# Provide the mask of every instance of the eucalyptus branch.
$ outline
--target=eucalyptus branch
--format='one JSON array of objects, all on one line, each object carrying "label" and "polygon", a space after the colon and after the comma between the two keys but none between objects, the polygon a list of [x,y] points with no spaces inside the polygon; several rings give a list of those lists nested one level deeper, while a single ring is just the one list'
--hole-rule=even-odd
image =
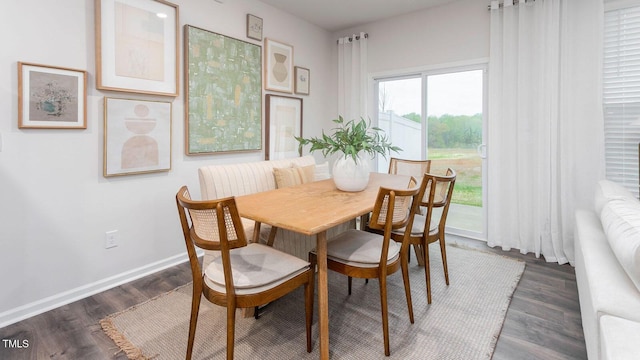
[{"label": "eucalyptus branch", "polygon": [[371,127],[371,122],[367,122],[362,117],[359,121],[351,120],[345,123],[343,116],[339,116],[339,118],[332,121],[339,125],[331,130],[334,132],[329,136],[323,131],[321,137],[314,137],[307,139],[300,137],[294,137],[299,143],[299,150],[302,151],[303,147],[310,144],[311,145],[310,152],[321,151],[324,157],[337,152],[344,154],[345,158],[351,156],[356,162],[359,153],[364,152],[368,153],[372,157],[376,154],[381,154],[384,158],[388,154],[390,155],[392,151],[397,152],[403,149],[392,145],[389,139],[381,128],[375,127]]}]

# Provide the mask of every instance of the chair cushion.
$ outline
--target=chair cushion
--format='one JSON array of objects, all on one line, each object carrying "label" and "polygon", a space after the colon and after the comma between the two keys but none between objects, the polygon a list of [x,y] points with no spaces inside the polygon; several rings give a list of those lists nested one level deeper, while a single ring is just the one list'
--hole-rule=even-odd
[{"label": "chair cushion", "polygon": [[274,168],[273,171],[275,177],[276,187],[281,188],[299,185],[309,182],[314,181],[314,171],[315,165],[309,165],[300,167]]},{"label": "chair cushion", "polygon": [[[327,257],[336,261],[357,266],[375,266],[379,264],[382,250],[383,240],[383,236],[376,234],[355,229],[351,229],[342,233],[327,243]],[[400,245],[394,241],[390,241],[387,261],[393,261],[398,256],[400,249]]]},{"label": "chair cushion", "polygon": [[[243,247],[234,249],[230,251],[231,263],[234,285],[236,289],[249,289],[267,286],[278,282],[279,281],[305,271],[308,267],[309,263],[294,256],[285,253],[262,244],[253,243]],[[205,275],[212,283],[224,288],[225,284],[222,257],[220,256],[213,260],[205,270]]]},{"label": "chair cushion", "polygon": [[[411,232],[411,236],[421,236],[425,226],[426,216],[417,214],[414,216],[414,220]],[[438,230],[438,226],[440,219],[441,211],[434,211],[438,209],[434,209],[432,216],[432,223],[429,232],[431,234],[435,234]],[[393,231],[394,234],[404,235],[405,228],[401,228]]]},{"label": "chair cushion", "polygon": [[608,241],[616,257],[623,268],[638,290],[640,290],[640,202],[626,200],[611,200],[604,205],[601,215],[601,222]]}]

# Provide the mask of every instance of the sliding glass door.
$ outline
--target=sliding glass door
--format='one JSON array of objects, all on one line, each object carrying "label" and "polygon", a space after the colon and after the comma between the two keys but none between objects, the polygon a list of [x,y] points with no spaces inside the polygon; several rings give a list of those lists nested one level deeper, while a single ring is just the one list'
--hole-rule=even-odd
[{"label": "sliding glass door", "polygon": [[[481,67],[461,69],[448,69],[435,72],[426,72],[409,76],[380,78],[375,80],[378,108],[378,126],[385,130],[394,144],[402,148],[401,152],[392,156],[408,159],[431,159],[431,173],[444,174],[448,168],[454,169],[458,174],[447,222],[449,232],[480,239],[486,239],[485,193],[486,167],[484,134],[485,92],[485,69]],[[379,157],[377,163],[378,171],[385,172],[388,168],[388,159]]]}]

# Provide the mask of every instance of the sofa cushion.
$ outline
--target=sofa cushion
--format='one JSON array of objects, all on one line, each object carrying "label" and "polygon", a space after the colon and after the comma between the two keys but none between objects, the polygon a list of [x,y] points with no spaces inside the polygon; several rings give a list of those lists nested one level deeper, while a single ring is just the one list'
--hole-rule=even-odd
[{"label": "sofa cushion", "polygon": [[325,161],[324,163],[318,164],[316,165],[315,170],[315,179],[316,181],[323,180],[331,178],[331,176],[329,168],[329,163]]},{"label": "sofa cushion", "polygon": [[627,199],[623,200],[611,200],[604,205],[601,215],[601,222],[608,241],[614,253],[620,264],[638,289],[640,290],[640,204],[636,201]]},{"label": "sofa cushion", "polygon": [[301,167],[297,166],[284,168],[274,168],[273,171],[275,179],[276,184],[276,188],[282,188],[287,187],[294,186],[314,181],[314,171],[315,165],[310,165]]},{"label": "sofa cushion", "polygon": [[596,214],[600,215],[605,204],[611,200],[624,200],[626,199],[631,201],[638,202],[634,195],[628,190],[622,186],[616,183],[609,180],[600,180],[596,188],[595,194],[594,207]]},{"label": "sofa cushion", "polygon": [[613,316],[606,315],[601,317],[600,322],[601,355],[598,359],[605,360],[637,360],[640,353],[638,346],[640,342],[640,322],[633,321]]}]

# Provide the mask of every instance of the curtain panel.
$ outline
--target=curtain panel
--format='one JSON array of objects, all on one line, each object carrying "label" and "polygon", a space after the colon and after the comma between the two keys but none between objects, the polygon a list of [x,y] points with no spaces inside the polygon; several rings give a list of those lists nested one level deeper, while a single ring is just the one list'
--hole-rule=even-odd
[{"label": "curtain panel", "polygon": [[338,39],[338,115],[343,116],[347,120],[363,118],[368,119],[367,90],[367,47],[368,37],[366,33],[362,32],[360,34],[356,34]]},{"label": "curtain panel", "polygon": [[596,183],[604,177],[604,143],[601,96],[603,8],[602,0],[541,0],[526,2],[521,0],[517,7],[508,2],[501,8],[496,0],[491,2],[488,147],[488,246],[501,246],[504,250],[519,249],[522,254],[532,252],[550,262],[573,263],[573,227],[575,210],[580,207],[590,208]]}]

